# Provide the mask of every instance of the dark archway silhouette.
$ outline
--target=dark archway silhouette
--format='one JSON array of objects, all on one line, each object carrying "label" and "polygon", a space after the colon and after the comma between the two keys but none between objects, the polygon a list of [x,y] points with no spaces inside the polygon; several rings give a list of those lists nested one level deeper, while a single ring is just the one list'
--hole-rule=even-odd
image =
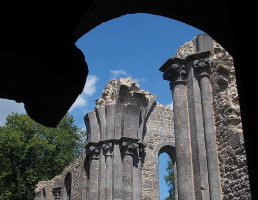
[{"label": "dark archway silhouette", "polygon": [[82,91],[87,77],[87,69],[83,54],[74,44],[79,38],[93,28],[105,21],[130,13],[147,13],[160,15],[181,21],[204,31],[221,44],[234,58],[244,133],[252,194],[253,198],[257,197],[257,171],[254,166],[257,161],[256,148],[256,137],[258,130],[256,122],[258,110],[257,103],[257,97],[248,88],[257,88],[258,84],[254,76],[258,73],[255,63],[257,41],[255,32],[256,22],[255,18],[256,8],[252,3],[247,2],[243,3],[217,2],[172,1],[168,0],[158,1],[154,0],[128,1],[84,1],[79,0],[71,2],[47,2],[35,4],[28,2],[15,3],[11,2],[2,7],[5,11],[1,13],[2,36],[1,41],[1,61],[0,97],[15,100],[19,102],[24,102],[26,111],[33,119],[46,126],[56,126]]}]

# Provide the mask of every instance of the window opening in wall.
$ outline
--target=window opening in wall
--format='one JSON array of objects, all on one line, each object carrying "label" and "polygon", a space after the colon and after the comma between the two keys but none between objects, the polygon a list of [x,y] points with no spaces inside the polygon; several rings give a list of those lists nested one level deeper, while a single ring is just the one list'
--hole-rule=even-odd
[{"label": "window opening in wall", "polygon": [[66,194],[67,198],[65,199],[70,200],[71,198],[71,185],[72,179],[71,174],[69,171],[66,176],[65,181]]},{"label": "window opening in wall", "polygon": [[159,186],[160,200],[173,200],[175,199],[174,180],[174,168],[172,160],[168,154],[166,153],[161,153],[159,156]]}]

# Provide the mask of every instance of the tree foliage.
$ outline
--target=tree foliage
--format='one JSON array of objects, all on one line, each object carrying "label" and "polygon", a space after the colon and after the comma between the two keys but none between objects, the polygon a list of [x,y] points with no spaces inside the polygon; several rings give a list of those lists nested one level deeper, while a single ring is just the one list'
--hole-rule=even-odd
[{"label": "tree foliage", "polygon": [[48,128],[41,125],[32,120],[28,115],[12,114],[7,117],[5,125],[0,128],[0,200],[27,200],[34,199],[34,189],[38,181],[43,180],[49,180],[61,172],[78,154],[82,149],[84,141],[85,141],[86,133],[73,124],[74,122],[73,117],[67,114],[61,121],[56,128]]},{"label": "tree foliage", "polygon": [[169,197],[166,198],[166,200],[175,200],[174,184],[174,169],[173,164],[171,159],[170,158],[167,162],[167,166],[166,169],[168,173],[164,178],[165,178],[166,183],[169,187]]}]

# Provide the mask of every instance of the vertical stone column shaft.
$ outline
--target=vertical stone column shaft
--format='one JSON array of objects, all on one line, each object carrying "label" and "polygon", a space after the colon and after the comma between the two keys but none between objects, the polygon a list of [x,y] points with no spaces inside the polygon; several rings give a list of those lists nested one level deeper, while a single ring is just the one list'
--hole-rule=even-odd
[{"label": "vertical stone column shaft", "polygon": [[177,169],[176,162],[174,162],[174,167],[173,165],[174,171],[174,189],[175,193],[174,191],[175,199],[176,200],[178,200],[178,192],[177,177]]},{"label": "vertical stone column shaft", "polygon": [[168,60],[160,69],[160,71],[164,72],[163,79],[170,81],[170,88],[172,92],[173,97],[174,119],[175,145],[176,151],[177,173],[177,179],[178,199],[183,200],[194,200],[195,198],[194,192],[193,167],[192,158],[191,139],[189,121],[189,112],[188,101],[187,88],[186,84],[188,80],[189,72],[186,67],[185,60],[177,58],[173,58]]},{"label": "vertical stone column shaft", "polygon": [[203,116],[205,135],[206,144],[207,158],[207,164],[208,166],[209,178],[210,194],[211,200],[218,200],[222,198],[221,195],[220,178],[218,162],[216,139],[214,127],[213,111],[211,98],[211,94],[210,81],[208,76],[201,76],[199,79],[200,86],[201,90],[201,95],[203,110]]},{"label": "vertical stone column shaft", "polygon": [[90,143],[87,144],[85,148],[87,149],[87,153],[86,157],[88,161],[87,162],[86,164],[90,166],[88,167],[90,168],[86,169],[88,174],[89,179],[88,183],[87,192],[87,199],[99,199],[99,182],[100,184],[99,177],[99,170],[100,164],[99,160],[100,154],[99,144],[90,142]]},{"label": "vertical stone column shaft", "polygon": [[112,200],[113,198],[113,157],[112,159],[113,153],[113,144],[110,142],[108,142],[103,144],[103,148],[105,156],[106,164],[105,181],[105,192],[106,200]]},{"label": "vertical stone column shaft", "polygon": [[105,178],[106,172],[106,163],[105,159],[106,160],[103,150],[103,148],[101,148],[100,153],[100,167],[99,171],[100,175],[99,182],[99,199],[102,200],[106,200],[105,194],[106,182],[106,176]]},{"label": "vertical stone column shaft", "polygon": [[[194,182],[194,186],[195,198],[199,200],[203,200],[210,199],[209,190],[208,174],[207,165],[206,150],[204,130],[203,123],[203,116],[201,98],[199,83],[193,70],[194,69],[190,68],[189,80],[187,84],[188,101],[189,113],[190,133],[191,137],[192,157],[193,166]],[[190,64],[191,67],[191,63]]]},{"label": "vertical stone column shaft", "polygon": [[134,155],[134,162],[135,162],[133,170],[133,199],[142,199],[142,170],[141,172],[142,164],[142,154],[144,150],[144,146],[143,145],[139,145],[139,149],[138,147],[137,150],[135,157]]},{"label": "vertical stone column shaft", "polygon": [[129,200],[134,199],[135,194],[133,193],[135,192],[134,187],[138,187],[132,183],[134,183],[134,177],[133,179],[134,173],[134,167],[135,165],[134,160],[136,156],[138,147],[140,146],[136,143],[139,139],[125,138],[123,138],[121,146],[121,149],[123,157],[123,200]]},{"label": "vertical stone column shaft", "polygon": [[114,138],[115,126],[115,105],[111,104],[110,105],[106,105],[106,128],[107,126],[106,135],[106,139],[112,139]]},{"label": "vertical stone column shaft", "polygon": [[113,156],[110,155],[106,156],[106,183],[105,187],[106,187],[105,191],[106,195],[106,200],[112,200],[113,198],[113,170],[112,161],[112,157]]},{"label": "vertical stone column shaft", "polygon": [[121,153],[120,151],[119,144],[114,144],[113,154],[113,158],[114,166],[113,164],[114,182],[113,181],[114,189],[114,200],[121,200],[123,195],[122,189],[123,177],[123,172],[122,174],[123,169],[121,157]]},{"label": "vertical stone column shaft", "polygon": [[131,154],[125,154],[123,160],[123,200],[126,200],[133,199],[133,158]]},{"label": "vertical stone column shaft", "polygon": [[187,93],[187,89],[185,83],[179,82],[174,85],[172,93],[173,93],[174,120],[175,134],[176,157],[177,161],[177,180],[178,196],[180,200],[194,200],[194,191],[193,177],[191,151],[191,144],[190,140],[188,112]]},{"label": "vertical stone column shaft", "polygon": [[90,165],[90,171],[89,176],[90,174],[89,181],[90,181],[89,184],[89,196],[88,196],[90,200],[93,199],[98,199],[98,174],[99,160],[97,159],[92,159]]}]

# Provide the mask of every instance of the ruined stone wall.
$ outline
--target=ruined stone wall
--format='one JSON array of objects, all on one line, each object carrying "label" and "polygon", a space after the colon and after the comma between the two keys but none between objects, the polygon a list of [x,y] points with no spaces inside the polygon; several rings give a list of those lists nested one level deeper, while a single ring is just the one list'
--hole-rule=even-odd
[{"label": "ruined stone wall", "polygon": [[[211,56],[211,74],[210,78],[212,87],[212,95],[214,114],[216,138],[218,149],[218,155],[223,199],[251,199],[249,180],[248,173],[242,128],[239,102],[235,74],[234,64],[232,56],[215,41],[212,39]],[[196,37],[193,40],[185,43],[176,53],[176,57],[184,58],[197,52]]]},{"label": "ruined stone wall", "polygon": [[[145,150],[146,154],[143,165],[142,170],[142,191],[143,199],[159,199],[159,188],[158,165],[158,158],[161,148],[167,146],[174,146],[174,128],[172,111],[170,108],[160,104],[157,104],[154,108],[150,115],[146,124],[146,128],[147,128],[145,136],[143,142],[145,146],[146,144]],[[162,178],[164,177],[159,177]]]},{"label": "ruined stone wall", "polygon": [[35,200],[70,199],[76,200],[83,199],[136,199],[134,200],[144,199],[155,200],[159,198],[158,157],[160,153],[167,152],[171,157],[175,158],[173,154],[174,143],[173,122],[172,110],[170,108],[160,104],[156,100],[156,96],[147,91],[140,89],[140,86],[129,78],[111,80],[104,89],[101,97],[96,100],[96,105],[94,111],[87,114],[84,118],[89,135],[87,141],[84,151],[68,166],[64,170],[61,174],[48,181],[43,181],[39,182],[35,191],[36,195]]},{"label": "ruined stone wall", "polygon": [[213,88],[213,105],[215,117],[215,121],[218,149],[219,153],[218,155],[220,163],[220,168],[222,188],[224,196],[224,199],[234,199],[238,200],[251,199],[249,182],[244,143],[242,127],[236,82],[233,58],[215,41],[213,40],[214,52],[213,56],[214,62],[212,70],[211,81]]},{"label": "ruined stone wall", "polygon": [[[85,176],[84,163],[86,155],[86,151],[84,150],[83,150],[76,159],[69,164],[63,171],[60,175],[55,176],[53,179],[46,181],[41,181],[36,185],[35,194],[36,192],[35,200],[46,200],[59,199],[57,198],[64,199],[68,199],[69,195],[73,197],[73,200],[77,200],[81,199],[81,195],[83,192],[84,194],[86,189],[83,184],[84,183],[86,178]],[[68,181],[67,179],[68,175],[71,176]]]},{"label": "ruined stone wall", "polygon": [[145,90],[141,90],[139,85],[128,78],[115,80],[111,80],[104,89],[101,97],[97,100],[94,111],[89,113],[84,117],[89,137],[84,151],[59,175],[48,181],[38,182],[35,200],[66,199],[78,200],[83,199],[134,199],[155,200],[159,198],[158,156],[165,151],[172,159],[177,166],[175,175],[176,199],[233,199],[240,200],[251,199],[240,112],[235,76],[233,59],[224,49],[207,35],[199,35],[191,41],[184,44],[176,53],[176,57],[168,60],[163,66],[167,67],[168,71],[163,70],[169,77],[163,78],[172,82],[173,78],[178,81],[177,90],[173,90],[174,102],[174,111],[156,101],[156,96]]}]

